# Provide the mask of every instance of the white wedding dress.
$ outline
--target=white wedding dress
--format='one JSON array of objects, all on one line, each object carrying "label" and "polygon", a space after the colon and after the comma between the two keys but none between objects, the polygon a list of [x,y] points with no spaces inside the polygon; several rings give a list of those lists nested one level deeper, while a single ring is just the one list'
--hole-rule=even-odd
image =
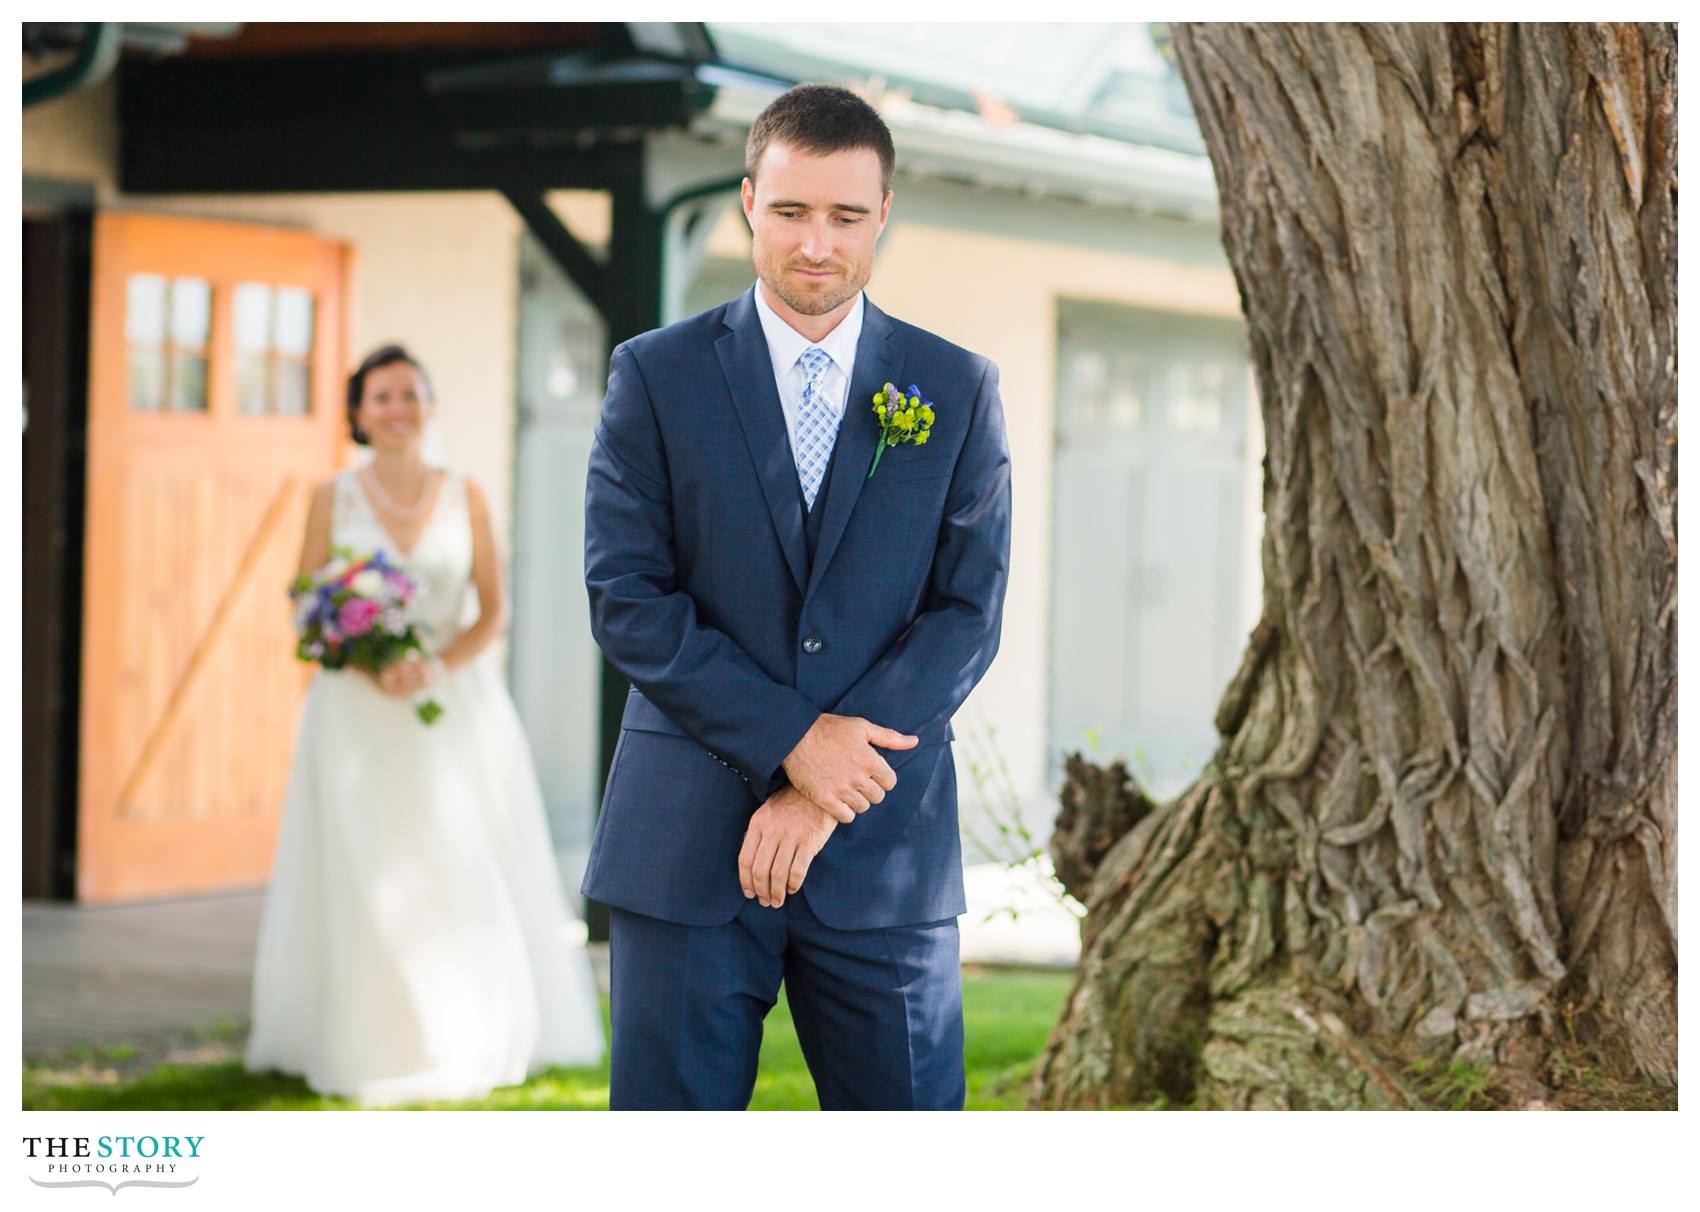
[{"label": "white wedding dress", "polygon": [[[549,1066],[596,1065],[605,1047],[595,983],[580,925],[564,901],[529,749],[491,651],[487,650],[430,691],[445,713],[430,727],[420,722],[409,699],[387,696],[358,673],[317,671],[306,696],[258,943],[247,1068],[300,1074],[313,1089],[370,1105],[479,1098]],[[384,531],[351,470],[337,479],[331,543],[362,555],[381,548],[420,583],[413,608],[433,650],[443,648],[477,613],[471,590],[472,540],[464,479],[447,472],[429,521],[411,553],[402,553]]]}]

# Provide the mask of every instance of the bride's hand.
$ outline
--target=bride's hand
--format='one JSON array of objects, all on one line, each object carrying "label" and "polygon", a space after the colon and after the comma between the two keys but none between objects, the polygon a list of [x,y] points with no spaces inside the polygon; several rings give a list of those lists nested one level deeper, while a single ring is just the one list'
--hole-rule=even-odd
[{"label": "bride's hand", "polygon": [[378,685],[385,693],[399,697],[407,697],[436,684],[442,679],[443,668],[439,660],[424,660],[414,657],[409,657],[388,666],[378,675]]},{"label": "bride's hand", "polygon": [[402,669],[402,663],[398,662],[383,668],[377,675],[375,680],[379,689],[388,695],[399,697],[407,692],[404,688],[404,681],[405,675]]},{"label": "bride's hand", "polygon": [[385,667],[378,675],[378,687],[387,694],[396,697],[407,697],[416,692],[422,684],[422,678],[418,668],[418,663],[410,658],[398,661]]}]

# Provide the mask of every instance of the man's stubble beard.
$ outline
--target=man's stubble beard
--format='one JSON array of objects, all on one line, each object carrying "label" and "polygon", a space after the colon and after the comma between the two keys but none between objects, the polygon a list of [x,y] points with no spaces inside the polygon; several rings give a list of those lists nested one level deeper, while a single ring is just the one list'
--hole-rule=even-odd
[{"label": "man's stubble beard", "polygon": [[852,267],[850,278],[841,289],[817,295],[800,294],[788,287],[782,273],[773,273],[769,263],[764,262],[757,265],[758,275],[778,298],[799,315],[817,316],[827,314],[851,299],[865,286],[871,275],[871,257],[867,264]]}]

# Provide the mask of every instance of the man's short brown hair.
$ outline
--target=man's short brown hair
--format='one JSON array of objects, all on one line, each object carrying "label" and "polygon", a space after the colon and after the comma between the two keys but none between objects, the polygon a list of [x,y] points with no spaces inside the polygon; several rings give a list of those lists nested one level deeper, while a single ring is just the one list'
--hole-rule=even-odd
[{"label": "man's short brown hair", "polygon": [[753,123],[746,146],[745,172],[753,184],[762,154],[770,143],[777,142],[817,155],[867,148],[876,152],[880,161],[882,198],[890,189],[895,163],[895,150],[888,127],[875,109],[849,89],[834,85],[806,84],[793,87],[767,106]]}]

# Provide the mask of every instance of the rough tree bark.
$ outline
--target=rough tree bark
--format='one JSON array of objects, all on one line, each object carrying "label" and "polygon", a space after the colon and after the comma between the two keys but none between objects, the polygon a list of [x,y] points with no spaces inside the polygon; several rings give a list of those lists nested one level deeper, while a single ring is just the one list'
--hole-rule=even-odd
[{"label": "rough tree bark", "polygon": [[1393,1107],[1419,1105],[1406,1066],[1417,1055],[1524,1067],[1537,1083],[1547,1043],[1564,1032],[1647,1078],[1674,1083],[1676,1050],[1676,30],[1670,25],[1372,25],[1176,26],[1175,45],[1222,195],[1223,238],[1246,315],[1266,434],[1262,618],[1216,716],[1221,745],[1197,784],[1142,816],[1101,788],[1084,800],[1138,822],[1089,854],[1071,845],[1088,827],[1059,832],[1057,862],[1088,909],[1077,979],[1035,1077],[1036,1106],[1134,1105],[1159,1097],[1225,1107]]}]

